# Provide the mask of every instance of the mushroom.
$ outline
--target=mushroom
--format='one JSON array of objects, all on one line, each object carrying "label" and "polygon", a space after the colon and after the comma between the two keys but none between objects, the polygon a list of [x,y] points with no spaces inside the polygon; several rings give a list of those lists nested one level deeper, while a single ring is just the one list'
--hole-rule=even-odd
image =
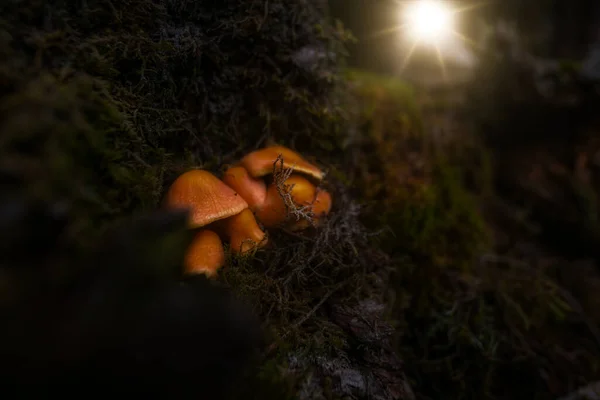
[{"label": "mushroom", "polygon": [[329,214],[332,206],[332,198],[331,194],[327,191],[318,189],[315,199],[313,203],[313,208],[314,218],[318,220]]},{"label": "mushroom", "polygon": [[[216,270],[222,266],[225,260],[218,255],[218,245],[213,235],[217,235],[228,241],[231,249],[234,253],[244,253],[253,249],[263,247],[267,242],[266,235],[259,227],[251,210],[248,209],[248,203],[236,192],[209,172],[204,170],[191,170],[179,176],[168,190],[165,200],[165,205],[170,208],[184,208],[190,210],[188,225],[192,228],[206,228],[197,235],[189,249],[189,253],[186,259],[186,271],[200,271]],[[214,234],[201,233],[207,231]]]},{"label": "mushroom", "polygon": [[[332,199],[331,195],[327,190],[317,189],[315,197],[312,203],[311,202],[313,215],[312,216],[312,221],[313,225],[317,226],[324,217],[330,212],[332,204]],[[293,221],[289,229],[293,231],[303,230],[309,227],[312,224],[306,219],[301,219],[296,221]]]},{"label": "mushroom", "polygon": [[218,235],[214,232],[210,230],[200,230],[195,236],[187,251],[184,262],[184,271],[188,274],[205,274],[209,277],[214,277],[219,269],[225,264],[225,255],[223,245]]},{"label": "mushroom", "polygon": [[267,189],[264,181],[260,178],[253,178],[244,167],[239,166],[235,166],[226,170],[221,180],[237,192],[248,204],[251,210],[255,211],[261,207],[265,201]]},{"label": "mushroom", "polygon": [[235,253],[240,254],[245,254],[253,250],[264,246],[267,242],[266,234],[258,225],[253,213],[248,207],[239,213],[215,222],[212,225],[217,233],[229,240],[230,249]]},{"label": "mushroom", "polygon": [[[301,155],[283,146],[271,146],[250,153],[241,159],[237,166],[231,168],[225,173],[224,181],[237,191],[248,201],[257,218],[265,227],[270,228],[283,224],[291,230],[306,229],[311,223],[305,219],[286,222],[289,216],[290,199],[299,209],[305,207],[314,214],[314,223],[328,213],[331,207],[331,195],[323,190],[317,190],[315,183],[320,182],[325,175],[319,168],[305,160]],[[282,176],[275,176],[270,184],[263,189],[266,177],[273,174],[274,168],[291,169],[293,173]],[[281,161],[280,166],[274,166],[277,161]]]},{"label": "mushroom", "polygon": [[315,180],[320,181],[324,178],[324,174],[319,168],[305,160],[301,155],[288,148],[281,146],[271,146],[250,153],[240,160],[239,165],[248,171],[249,175],[254,178],[260,178],[273,173],[273,165],[278,159],[280,155],[283,159],[282,167],[291,169],[295,172],[304,174],[314,178]]},{"label": "mushroom", "polygon": [[[316,196],[316,188],[312,183],[302,176],[293,174],[284,181],[282,185],[277,185],[275,181],[268,187],[265,201],[262,207],[256,212],[257,218],[267,227],[272,227],[277,226],[285,222],[288,216],[288,205],[290,200],[298,207],[310,207]],[[283,196],[289,196],[287,204]]]}]

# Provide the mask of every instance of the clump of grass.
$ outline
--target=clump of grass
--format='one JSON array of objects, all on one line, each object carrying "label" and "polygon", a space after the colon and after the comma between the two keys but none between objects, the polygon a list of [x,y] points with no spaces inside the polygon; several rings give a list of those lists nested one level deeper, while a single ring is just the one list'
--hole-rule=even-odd
[{"label": "clump of grass", "polygon": [[349,195],[347,189],[342,185],[330,182],[329,187],[335,200],[334,207],[330,215],[318,229],[310,228],[306,233],[295,233],[282,230],[270,231],[269,239],[272,247],[256,254],[253,259],[237,259],[235,265],[223,271],[223,280],[239,290],[243,294],[254,298],[260,313],[276,332],[276,336],[288,343],[309,342],[315,333],[328,327],[327,316],[323,314],[324,305],[332,301],[355,301],[368,292],[376,278],[374,274],[386,260],[385,256],[369,246],[369,233],[359,221],[360,208]]}]

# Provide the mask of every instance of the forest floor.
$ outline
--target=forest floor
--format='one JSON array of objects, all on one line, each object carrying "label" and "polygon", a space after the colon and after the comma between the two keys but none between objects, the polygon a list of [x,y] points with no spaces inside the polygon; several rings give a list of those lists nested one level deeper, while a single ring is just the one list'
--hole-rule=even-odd
[{"label": "forest floor", "polygon": [[[182,1],[157,2],[96,0],[48,7],[45,1],[35,0],[24,9],[18,0],[5,3],[0,14],[0,176],[4,191],[0,218],[3,250],[1,303],[9,329],[1,330],[3,348],[54,388],[54,365],[96,368],[100,357],[109,375],[126,360],[160,381],[164,371],[178,370],[178,382],[193,387],[212,384],[230,387],[228,371],[213,379],[216,365],[224,371],[236,370],[243,358],[231,351],[230,342],[250,345],[247,327],[227,312],[196,300],[213,289],[199,289],[181,278],[181,264],[189,231],[181,214],[177,221],[160,206],[167,188],[181,172],[198,167],[220,176],[225,168],[249,152],[273,142],[293,148],[328,171],[324,187],[333,194],[333,210],[321,227],[296,234],[277,229],[269,233],[270,246],[249,258],[230,256],[217,281],[250,304],[262,323],[267,345],[242,385],[233,385],[238,398],[264,400],[413,399],[554,399],[592,381],[600,372],[597,253],[597,147],[592,140],[569,161],[556,164],[547,152],[523,148],[517,161],[485,145],[470,123],[478,113],[457,109],[456,90],[420,92],[399,79],[341,68],[342,48],[349,35],[339,25],[329,24],[322,2],[270,0],[212,3]],[[139,357],[163,348],[168,362],[147,366]],[[517,186],[509,197],[497,182],[499,174]],[[566,257],[566,236],[586,239]],[[73,370],[64,367],[64,388],[71,388]],[[204,316],[224,323],[218,327],[204,325]],[[141,216],[142,224],[117,225]],[[491,106],[496,116],[506,108]],[[156,337],[157,326],[169,331]]]},{"label": "forest floor", "polygon": [[[496,309],[498,331],[493,333],[500,346],[503,339],[514,355],[505,358],[493,356],[497,348],[489,353],[489,368],[500,372],[503,363],[512,363],[514,369],[502,372],[524,384],[521,391],[512,393],[508,398],[558,398],[571,392],[569,399],[600,398],[597,381],[600,371],[596,358],[600,349],[600,330],[597,291],[600,287],[599,259],[591,243],[599,244],[593,226],[598,223],[595,214],[587,214],[597,206],[597,189],[592,188],[599,171],[591,159],[598,155],[598,147],[588,140],[579,140],[574,158],[564,157],[553,144],[543,141],[522,149],[519,139],[515,139],[513,151],[503,152],[485,143],[485,134],[478,130],[471,120],[473,107],[469,108],[469,82],[453,84],[424,85],[416,92],[425,130],[437,147],[448,149],[473,146],[484,155],[485,165],[463,161],[465,187],[472,193],[477,193],[477,203],[489,237],[487,245],[475,258],[471,278],[478,282],[475,287],[487,280],[492,286],[480,292],[482,305],[488,301],[486,291],[491,290],[497,298],[487,305]],[[483,168],[483,181],[475,179],[469,170]],[[520,166],[507,172],[496,170],[514,162]],[[586,130],[597,131],[597,125],[588,124]],[[492,394],[482,387],[481,397]],[[463,392],[464,399],[474,396]]]}]

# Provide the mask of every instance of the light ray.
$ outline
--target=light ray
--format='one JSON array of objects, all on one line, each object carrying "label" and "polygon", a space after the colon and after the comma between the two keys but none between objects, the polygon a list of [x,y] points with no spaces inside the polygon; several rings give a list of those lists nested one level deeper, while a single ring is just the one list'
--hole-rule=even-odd
[{"label": "light ray", "polygon": [[454,30],[452,30],[451,33],[459,38],[466,43],[467,43],[474,47],[478,47],[478,45],[473,39],[469,38],[461,33]]},{"label": "light ray", "polygon": [[407,24],[402,24],[400,25],[399,25],[384,29],[380,31],[372,33],[366,39],[371,40],[369,39],[374,39],[388,34],[392,34],[405,28]]},{"label": "light ray", "polygon": [[[405,22],[370,34],[364,39],[367,41],[404,30],[409,37],[410,48],[403,58],[400,71],[404,71],[410,62],[417,47],[423,45],[432,46],[435,50],[444,80],[448,80],[448,73],[441,46],[445,45],[445,38],[454,36],[471,47],[480,50],[476,41],[453,29],[454,16],[474,10],[491,4],[491,0],[481,0],[456,8],[448,7],[443,0],[407,0],[398,2],[413,8],[407,8],[405,12]],[[430,17],[424,19],[425,14]]]},{"label": "light ray", "polygon": [[445,81],[447,81],[447,73],[445,63],[440,50],[439,47],[440,46],[435,45],[436,54],[441,67],[444,80]]},{"label": "light ray", "polygon": [[480,2],[464,6],[453,10],[453,14],[457,14],[470,11],[476,9],[486,6],[492,3],[490,2],[492,1],[484,1]]},{"label": "light ray", "polygon": [[401,67],[401,71],[405,71],[404,70],[408,64],[409,61],[418,44],[418,41],[415,40],[412,45],[407,54],[404,58]]}]

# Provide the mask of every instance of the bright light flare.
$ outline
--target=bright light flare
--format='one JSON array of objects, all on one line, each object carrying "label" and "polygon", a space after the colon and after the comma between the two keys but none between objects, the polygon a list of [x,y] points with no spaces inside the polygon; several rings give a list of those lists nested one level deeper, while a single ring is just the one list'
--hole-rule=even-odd
[{"label": "bright light flare", "polygon": [[454,30],[454,13],[444,1],[426,0],[416,0],[409,3],[404,11],[405,21],[406,27],[413,40],[423,43],[431,44],[435,45],[449,38]]},{"label": "bright light flare", "polygon": [[434,49],[445,77],[446,71],[443,54],[464,55],[466,51],[462,50],[462,42],[477,47],[473,41],[456,30],[460,17],[463,13],[471,11],[490,4],[492,0],[480,0],[469,5],[457,7],[461,2],[450,0],[396,0],[401,6],[400,14],[401,24],[386,28],[371,35],[371,39],[401,31],[403,39],[407,39],[408,48],[401,66],[402,71],[407,66],[415,50],[423,45]]}]

